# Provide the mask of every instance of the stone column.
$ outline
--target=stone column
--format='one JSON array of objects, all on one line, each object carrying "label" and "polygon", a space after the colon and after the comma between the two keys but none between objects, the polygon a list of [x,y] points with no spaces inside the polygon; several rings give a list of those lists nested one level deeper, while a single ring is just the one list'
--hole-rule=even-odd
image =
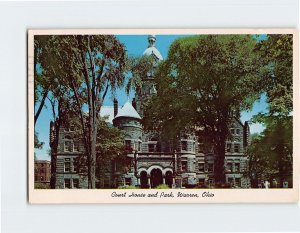
[{"label": "stone column", "polygon": [[148,183],[150,189],[151,187],[151,185],[150,176],[148,176]]},{"label": "stone column", "polygon": [[140,186],[140,179],[141,178],[137,177],[137,185]]},{"label": "stone column", "polygon": [[163,176],[163,184],[165,184],[165,176]]}]

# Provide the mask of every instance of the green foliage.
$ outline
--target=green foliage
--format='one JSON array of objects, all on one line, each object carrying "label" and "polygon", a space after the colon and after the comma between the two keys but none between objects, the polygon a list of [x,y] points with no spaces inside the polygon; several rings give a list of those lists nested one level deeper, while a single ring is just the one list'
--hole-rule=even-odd
[{"label": "green foliage", "polygon": [[268,112],[264,113],[260,113],[253,117],[252,122],[256,122],[264,124],[266,128],[263,133],[252,138],[251,146],[246,150],[250,160],[249,165],[249,173],[252,182],[252,186],[256,188],[260,181],[276,179],[280,181],[280,187],[282,187],[282,181],[289,180],[292,176],[292,166],[293,162],[292,155],[292,131],[293,125],[292,120],[293,102],[292,98],[293,88],[293,39],[292,35],[284,34],[276,35],[268,35],[266,40],[262,40],[256,45],[256,50],[261,57],[262,66],[260,70],[261,78],[258,83],[262,88],[262,91],[266,93],[268,105]]},{"label": "green foliage", "polygon": [[[72,115],[76,115],[81,129],[80,134],[85,146],[87,156],[87,160],[89,187],[95,188],[96,145],[97,143],[99,113],[105,98],[110,90],[114,96],[116,89],[124,86],[125,75],[127,71],[127,58],[124,45],[113,35],[54,35],[50,36],[39,36],[35,37],[36,45],[35,51],[37,60],[35,64],[36,82],[36,89],[49,90],[50,94],[46,93],[52,106],[53,114],[54,119],[58,118],[61,124],[68,125],[67,119],[72,118]],[[47,83],[43,86],[41,81]],[[39,75],[42,77],[39,82]],[[87,107],[88,111],[84,111]]]},{"label": "green foliage", "polygon": [[118,165],[118,169],[122,172],[126,172],[127,167],[130,165],[130,161],[127,156],[126,149],[124,143],[124,132],[118,128],[109,126],[104,120],[100,118],[98,126],[98,132],[96,150],[97,150],[96,167],[96,178],[101,179],[106,172],[110,172],[112,162],[115,161]]},{"label": "green foliage", "polygon": [[165,184],[161,184],[156,187],[154,188],[157,189],[169,189],[171,188],[167,185]]},{"label": "green foliage", "polygon": [[44,142],[40,142],[38,138],[38,133],[36,132],[34,132],[34,148],[38,149],[42,149],[42,148],[44,144]]},{"label": "green foliage", "polygon": [[250,109],[254,101],[259,97],[260,87],[256,85],[258,78],[258,68],[260,64],[257,54],[253,51],[257,42],[251,35],[206,35],[189,37],[176,40],[171,46],[166,60],[160,64],[155,76],[157,95],[152,98],[149,103],[144,114],[145,118],[143,123],[146,129],[152,130],[155,129],[160,131],[168,138],[176,138],[182,130],[196,129],[200,130],[210,141],[216,145],[217,161],[216,170],[219,174],[217,179],[224,179],[224,170],[225,140],[229,133],[229,126],[234,118],[239,118],[240,111]]},{"label": "green foliage", "polygon": [[252,183],[252,187],[257,187],[257,185],[260,181],[276,179],[280,181],[282,188],[282,182],[292,176],[293,167],[292,166],[292,162],[293,158],[292,153],[293,149],[292,130],[292,117],[279,118],[277,117],[270,117],[265,120],[266,128],[262,134],[258,135],[252,139],[251,144],[247,149],[246,153],[249,157],[249,175],[251,178]]},{"label": "green foliage", "polygon": [[136,186],[132,186],[131,184],[131,186],[127,185],[123,186],[119,186],[118,189],[137,189],[137,187]]},{"label": "green foliage", "polygon": [[34,186],[35,189],[50,189],[50,185],[47,183],[35,183]]},{"label": "green foliage", "polygon": [[130,73],[126,86],[126,93],[129,94],[129,92],[133,89],[136,93],[140,93],[142,85],[142,80],[148,76],[153,68],[156,64],[155,59],[151,56],[142,56],[140,57],[132,57],[127,60],[127,66],[130,72],[128,73]]},{"label": "green foliage", "polygon": [[263,87],[263,91],[267,93],[269,108],[269,114],[274,115],[288,115],[292,110],[293,76],[293,35],[289,34],[274,34],[268,35],[266,40],[262,40],[256,47],[256,51],[260,54],[262,66],[261,69],[261,79],[259,85]]}]

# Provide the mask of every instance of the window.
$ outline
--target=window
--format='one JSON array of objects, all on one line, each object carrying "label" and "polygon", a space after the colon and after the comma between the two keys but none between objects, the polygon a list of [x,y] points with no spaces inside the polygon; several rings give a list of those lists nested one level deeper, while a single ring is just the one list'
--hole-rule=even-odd
[{"label": "window", "polygon": [[240,129],[236,129],[236,134],[239,135],[240,133]]},{"label": "window", "polygon": [[79,179],[73,179],[73,188],[79,188]]},{"label": "window", "polygon": [[235,171],[238,172],[240,171],[240,164],[239,163],[235,163]]},{"label": "window", "polygon": [[148,144],[148,152],[155,152],[155,144]]},{"label": "window", "polygon": [[181,142],[182,148],[183,151],[187,151],[187,141],[183,141]]},{"label": "window", "polygon": [[226,152],[231,152],[232,143],[231,145],[231,143],[227,143],[226,148]]},{"label": "window", "polygon": [[132,149],[131,146],[131,140],[125,140],[125,146],[127,150],[131,150]]},{"label": "window", "polygon": [[241,186],[241,179],[239,178],[235,178],[235,186],[241,187],[239,186]]},{"label": "window", "polygon": [[74,158],[73,161],[73,172],[75,172],[79,173],[79,158],[77,157],[78,158]]},{"label": "window", "polygon": [[64,171],[66,172],[70,172],[71,170],[71,162],[65,162],[64,165]]},{"label": "window", "polygon": [[235,134],[235,130],[233,129],[230,130],[230,131],[233,136]]},{"label": "window", "polygon": [[234,152],[237,153],[240,151],[240,145],[238,144],[234,144]]},{"label": "window", "polygon": [[232,186],[234,182],[233,179],[234,178],[228,178],[228,184],[229,182]]},{"label": "window", "polygon": [[75,142],[74,145],[74,150],[75,152],[79,152],[79,142]]},{"label": "window", "polygon": [[67,152],[72,152],[72,142],[70,141],[65,141],[64,144],[64,151]]},{"label": "window", "polygon": [[187,161],[182,161],[181,166],[182,164],[181,168],[182,166],[182,170],[183,172],[187,171]]},{"label": "window", "polygon": [[131,185],[131,178],[125,178],[125,185],[129,185],[127,186]]},{"label": "window", "polygon": [[64,179],[64,188],[66,189],[70,189],[71,188],[71,184],[70,179]]},{"label": "window", "polygon": [[204,164],[203,163],[199,163],[198,165],[199,169],[200,172],[204,172]]},{"label": "window", "polygon": [[212,164],[208,164],[208,172],[213,172],[214,170],[214,165]]},{"label": "window", "polygon": [[199,178],[199,184],[205,184],[205,179],[203,178]]},{"label": "window", "polygon": [[233,170],[233,164],[231,163],[227,163],[227,166],[228,172],[232,172]]},{"label": "window", "polygon": [[209,186],[213,186],[215,182],[214,183],[214,179],[209,179],[208,182],[209,180],[208,184],[209,182]]}]

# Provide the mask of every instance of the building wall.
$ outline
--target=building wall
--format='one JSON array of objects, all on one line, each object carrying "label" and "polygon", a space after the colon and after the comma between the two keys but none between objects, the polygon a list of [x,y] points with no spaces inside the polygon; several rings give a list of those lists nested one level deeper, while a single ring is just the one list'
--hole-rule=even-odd
[{"label": "building wall", "polygon": [[35,183],[48,183],[50,182],[51,174],[51,163],[50,161],[42,160],[35,160],[34,165],[35,179]]}]

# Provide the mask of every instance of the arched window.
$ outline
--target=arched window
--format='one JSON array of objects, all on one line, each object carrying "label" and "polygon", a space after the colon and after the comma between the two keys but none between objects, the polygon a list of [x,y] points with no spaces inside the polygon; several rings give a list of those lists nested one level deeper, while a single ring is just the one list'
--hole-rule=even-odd
[{"label": "arched window", "polygon": [[124,141],[125,146],[127,150],[131,150],[132,148],[132,144],[131,146],[132,141],[130,136],[128,135],[126,135]]}]

